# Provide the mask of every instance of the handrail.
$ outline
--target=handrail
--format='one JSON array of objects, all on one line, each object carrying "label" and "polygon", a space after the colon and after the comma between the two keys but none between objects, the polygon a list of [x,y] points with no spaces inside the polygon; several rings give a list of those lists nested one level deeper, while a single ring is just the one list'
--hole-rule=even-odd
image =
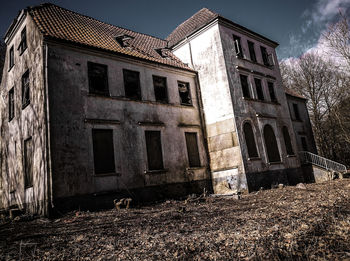
[{"label": "handrail", "polygon": [[318,166],[327,170],[342,172],[347,172],[347,170],[346,166],[342,164],[328,159],[312,153],[307,151],[300,151],[299,153],[301,162],[302,164],[309,163]]}]

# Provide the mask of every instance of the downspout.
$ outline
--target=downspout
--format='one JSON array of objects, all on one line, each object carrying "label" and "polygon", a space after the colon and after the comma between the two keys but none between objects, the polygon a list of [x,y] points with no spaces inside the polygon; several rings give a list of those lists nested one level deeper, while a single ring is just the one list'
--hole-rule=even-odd
[{"label": "downspout", "polygon": [[46,138],[46,149],[47,167],[48,183],[47,187],[47,191],[48,205],[47,203],[48,208],[52,208],[54,207],[53,200],[52,169],[51,156],[51,148],[50,129],[49,108],[49,99],[48,78],[48,46],[46,42],[44,45],[45,50],[44,69],[44,91],[45,93],[44,98],[45,96],[44,105],[45,116]]}]

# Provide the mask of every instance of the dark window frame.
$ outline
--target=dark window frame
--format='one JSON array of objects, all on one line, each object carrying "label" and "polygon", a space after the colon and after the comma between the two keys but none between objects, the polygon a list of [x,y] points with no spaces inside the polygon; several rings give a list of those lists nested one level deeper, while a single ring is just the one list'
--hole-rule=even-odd
[{"label": "dark window frame", "polygon": [[250,99],[252,97],[250,92],[249,79],[247,75],[241,74],[240,75],[240,80],[242,92],[244,98],[248,98]]},{"label": "dark window frame", "polygon": [[187,152],[189,167],[192,168],[201,167],[201,163],[199,150],[198,143],[198,136],[197,132],[185,132],[185,139]]},{"label": "dark window frame", "polygon": [[251,123],[249,122],[245,122],[243,125],[243,130],[245,141],[246,146],[249,159],[250,158],[259,158],[259,154],[255,137],[253,128]]},{"label": "dark window frame", "polygon": [[[180,102],[181,105],[192,106],[192,99],[190,86],[189,82],[178,81],[178,90],[179,94]],[[182,92],[180,88],[183,88],[179,86],[182,85],[184,85],[185,86],[187,91],[186,92]],[[184,103],[184,99],[187,99],[187,103],[186,100]],[[186,96],[185,93],[187,93],[187,97],[184,96]],[[183,95],[180,94],[183,93]]]},{"label": "dark window frame", "polygon": [[282,128],[282,132],[285,146],[288,157],[289,156],[295,155],[292,144],[288,128],[287,126],[283,126]]},{"label": "dark window frame", "polygon": [[272,126],[268,124],[267,123],[264,127],[263,132],[264,141],[266,149],[268,163],[281,163],[281,157],[275,132]]},{"label": "dark window frame", "polygon": [[[33,144],[33,140],[31,136],[23,141],[23,160],[24,180],[24,184],[25,188],[28,188],[33,187],[33,159],[34,153]],[[28,153],[28,149],[27,145],[30,141],[31,149],[30,153],[29,151]],[[30,162],[30,166],[28,166],[29,164]],[[28,155],[28,159],[27,157]]]},{"label": "dark window frame", "polygon": [[[89,93],[91,94],[105,96],[110,96],[108,80],[108,66],[104,64],[97,63],[88,61],[87,63],[88,67],[88,73]],[[96,74],[95,70],[99,70],[102,69],[103,71],[101,75]],[[96,87],[96,84],[100,81],[102,87],[104,88],[98,87]]]},{"label": "dark window frame", "polygon": [[303,149],[303,151],[308,151],[308,146],[307,141],[305,136],[301,136],[300,138],[302,147]]},{"label": "dark window frame", "polygon": [[28,46],[27,45],[27,37],[26,28],[25,26],[21,32],[21,39],[20,43],[18,47],[18,49],[20,53],[21,56],[25,50],[26,50]]},{"label": "dark window frame", "polygon": [[[21,82],[22,92],[22,109],[26,108],[30,103],[30,73],[28,69],[22,76]],[[26,80],[27,78],[27,82]]]},{"label": "dark window frame", "polygon": [[[92,140],[93,154],[94,174],[97,175],[115,174],[116,170],[115,161],[114,135],[113,129],[101,128],[92,128]],[[98,143],[103,135],[106,135],[101,139],[109,140],[104,144]],[[104,155],[100,155],[101,151],[103,151],[102,154]],[[102,157],[103,159],[101,163]]]},{"label": "dark window frame", "polygon": [[263,64],[266,66],[271,66],[270,62],[269,61],[269,55],[267,51],[267,48],[263,46],[260,46],[260,48]]},{"label": "dark window frame", "polygon": [[[155,99],[157,102],[164,103],[168,103],[169,101],[168,95],[167,78],[163,76],[153,75],[152,75],[154,91]],[[164,86],[160,86],[157,82],[157,79],[164,81]],[[158,95],[162,94],[163,96],[163,98],[162,98]],[[163,90],[163,95],[162,93]]]},{"label": "dark window frame", "polygon": [[15,98],[14,87],[13,87],[9,90],[8,95],[9,95],[8,100],[8,113],[9,119],[8,117],[9,123],[15,116]]},{"label": "dark window frame", "polygon": [[270,101],[275,103],[279,102],[278,101],[275,90],[274,86],[275,86],[273,82],[269,81],[267,83],[270,97]]},{"label": "dark window frame", "polygon": [[[257,95],[257,100],[264,101],[265,101],[265,97],[263,89],[262,80],[263,79],[258,78],[254,78],[254,82]],[[257,84],[258,83],[260,84]]]},{"label": "dark window frame", "polygon": [[236,54],[236,57],[239,58],[243,58],[243,51],[241,43],[241,37],[237,36],[238,35],[233,35],[234,45],[235,50]]},{"label": "dark window frame", "polygon": [[[163,152],[162,139],[162,135],[160,130],[144,130],[146,148],[147,158],[147,171],[160,171],[164,170],[164,161]],[[155,141],[157,143],[151,143]]]},{"label": "dark window frame", "polygon": [[247,42],[250,56],[250,60],[254,62],[257,62],[256,54],[255,50],[255,46],[254,42],[248,40]]},{"label": "dark window frame", "polygon": [[298,104],[296,103],[292,103],[293,111],[294,115],[294,119],[298,121],[301,121],[301,118]]},{"label": "dark window frame", "polygon": [[15,64],[14,59],[14,46],[12,45],[9,51],[9,71],[13,68]]},{"label": "dark window frame", "polygon": [[[131,70],[127,69],[123,69],[123,75],[124,85],[125,97],[130,99],[133,100],[141,101],[142,100],[142,96],[140,80],[140,72],[138,71]],[[130,81],[129,82],[130,78],[135,77],[136,76],[135,81]],[[136,89],[135,87],[136,85]]]}]

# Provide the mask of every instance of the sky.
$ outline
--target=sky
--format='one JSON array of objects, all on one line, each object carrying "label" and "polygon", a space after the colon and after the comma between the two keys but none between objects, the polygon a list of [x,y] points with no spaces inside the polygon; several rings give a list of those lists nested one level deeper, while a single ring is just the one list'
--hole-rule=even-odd
[{"label": "sky", "polygon": [[[308,50],[317,47],[320,36],[329,25],[337,20],[340,11],[348,17],[350,16],[350,0],[189,0],[178,0],[174,1],[158,0],[100,0],[96,1],[80,0],[46,0],[46,1],[111,24],[158,37],[163,39],[173,31],[176,27],[203,7],[209,8],[230,20],[263,35],[280,44],[276,51],[280,60],[292,57],[298,57]],[[20,10],[28,6],[33,6],[45,2],[45,0],[8,0],[0,5],[0,35],[3,37],[7,29]]]}]

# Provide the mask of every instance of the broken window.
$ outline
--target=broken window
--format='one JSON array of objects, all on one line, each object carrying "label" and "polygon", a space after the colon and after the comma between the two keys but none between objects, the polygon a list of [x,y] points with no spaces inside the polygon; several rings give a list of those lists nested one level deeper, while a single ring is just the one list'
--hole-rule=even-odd
[{"label": "broken window", "polygon": [[109,129],[92,129],[93,148],[94,166],[95,174],[115,173],[115,164],[114,151],[113,134],[113,130]]},{"label": "broken window", "polygon": [[262,87],[261,80],[256,78],[254,78],[255,85],[256,89],[257,95],[258,100],[262,100],[262,101],[264,100],[264,96]]},{"label": "broken window", "polygon": [[96,63],[88,62],[88,68],[89,88],[89,92],[93,94],[105,95],[109,96],[108,81],[108,72],[107,65],[100,64]]},{"label": "broken window", "polygon": [[251,98],[249,90],[248,77],[245,75],[240,75],[241,87],[242,87],[243,97],[250,98]]},{"label": "broken window", "polygon": [[248,41],[248,45],[250,56],[251,61],[255,62],[257,61],[256,58],[254,43],[250,41]]},{"label": "broken window", "polygon": [[271,102],[275,102],[276,104],[277,100],[276,95],[275,96],[274,84],[272,82],[268,82],[268,88],[270,96],[270,98]]},{"label": "broken window", "polygon": [[283,136],[284,140],[287,153],[287,155],[294,155],[293,147],[292,146],[290,137],[288,129],[285,125],[282,129]]},{"label": "broken window", "polygon": [[265,144],[267,152],[268,160],[270,162],[280,162],[280,156],[278,147],[276,137],[272,128],[270,125],[265,125],[264,130],[264,136]]},{"label": "broken window", "polygon": [[244,134],[245,138],[246,146],[247,146],[248,154],[249,158],[254,158],[258,157],[258,153],[255,140],[254,133],[252,127],[250,123],[246,122],[243,127]]},{"label": "broken window", "polygon": [[168,102],[167,87],[166,78],[164,77],[157,76],[153,75],[153,81],[155,97],[156,101],[166,103]]},{"label": "broken window", "polygon": [[128,69],[123,69],[124,83],[125,93],[125,97],[136,100],[141,100],[141,93],[139,76],[139,72],[135,71],[127,70]]},{"label": "broken window", "polygon": [[190,92],[189,83],[182,82],[178,82],[178,86],[180,99],[180,103],[184,105],[190,105],[192,104]]},{"label": "broken window", "polygon": [[18,47],[18,49],[21,55],[27,48],[27,41],[26,32],[26,28],[24,28],[21,33],[21,39],[20,43]]},{"label": "broken window", "polygon": [[294,115],[296,120],[301,120],[298,106],[296,103],[293,103],[293,107]]},{"label": "broken window", "polygon": [[260,47],[261,53],[263,61],[263,64],[267,66],[270,66],[269,60],[269,56],[267,52],[267,49],[265,47],[261,46]]},{"label": "broken window", "polygon": [[307,142],[305,137],[301,137],[301,140],[303,151],[308,151],[308,149]]},{"label": "broken window", "polygon": [[236,57],[241,58],[243,58],[243,55],[241,43],[241,38],[235,35],[233,35],[234,44],[236,55]]},{"label": "broken window", "polygon": [[23,74],[22,79],[22,108],[24,108],[28,105],[30,104],[30,92],[29,75],[29,70],[28,70]]},{"label": "broken window", "polygon": [[14,88],[12,88],[9,92],[9,99],[8,103],[9,115],[9,121],[11,121],[14,117],[15,104],[14,103]]},{"label": "broken window", "polygon": [[159,131],[145,131],[146,145],[147,152],[148,166],[148,170],[162,170],[164,169],[163,162],[162,150],[161,139],[161,132]]},{"label": "broken window", "polygon": [[189,163],[189,167],[200,167],[200,158],[198,148],[197,137],[197,133],[187,132],[185,132],[185,136],[187,149]]},{"label": "broken window", "polygon": [[33,153],[34,153],[33,149],[32,138],[29,138],[24,141],[24,175],[25,187],[32,187],[33,185]]},{"label": "broken window", "polygon": [[9,51],[9,69],[11,69],[14,65],[14,47],[12,46]]}]

